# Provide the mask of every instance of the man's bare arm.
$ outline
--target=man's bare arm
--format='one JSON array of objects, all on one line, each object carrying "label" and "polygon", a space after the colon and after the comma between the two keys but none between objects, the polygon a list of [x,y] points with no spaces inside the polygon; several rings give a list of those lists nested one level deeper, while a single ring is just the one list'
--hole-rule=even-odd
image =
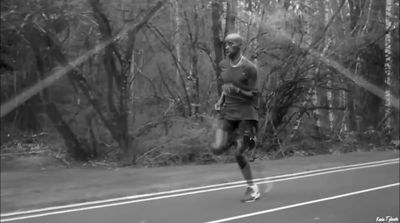
[{"label": "man's bare arm", "polygon": [[226,84],[228,85],[224,85],[223,88],[224,92],[226,91],[227,93],[232,92],[234,92],[242,95],[248,97],[253,97],[255,94],[255,92],[250,90],[245,90],[236,86],[232,84]]},{"label": "man's bare arm", "polygon": [[219,111],[220,109],[221,111],[221,107],[222,107],[225,100],[225,94],[223,91],[220,96],[220,97],[217,102],[214,106],[215,110]]},{"label": "man's bare arm", "polygon": [[238,93],[248,97],[253,97],[254,96],[254,92],[253,91],[249,91],[238,88]]}]

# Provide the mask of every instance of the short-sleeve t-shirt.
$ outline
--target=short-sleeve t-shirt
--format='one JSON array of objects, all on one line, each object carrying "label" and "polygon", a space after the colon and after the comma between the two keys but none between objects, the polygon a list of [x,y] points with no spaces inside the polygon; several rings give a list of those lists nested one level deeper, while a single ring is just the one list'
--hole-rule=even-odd
[{"label": "short-sleeve t-shirt", "polygon": [[221,77],[223,81],[223,84],[232,84],[240,89],[253,92],[253,96],[250,97],[239,93],[225,94],[225,101],[222,107],[221,112],[221,118],[229,120],[258,120],[258,101],[257,78],[257,70],[255,65],[243,56],[241,60],[238,65],[232,66],[228,59],[223,60],[219,65],[221,69]]}]

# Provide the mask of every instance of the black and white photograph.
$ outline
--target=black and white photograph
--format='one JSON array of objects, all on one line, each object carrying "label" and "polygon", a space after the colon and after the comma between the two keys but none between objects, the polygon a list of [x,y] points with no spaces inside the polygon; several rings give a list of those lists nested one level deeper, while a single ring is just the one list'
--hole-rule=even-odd
[{"label": "black and white photograph", "polygon": [[0,119],[0,222],[23,223],[343,223],[400,223],[400,81],[399,16],[400,0],[0,0]]}]

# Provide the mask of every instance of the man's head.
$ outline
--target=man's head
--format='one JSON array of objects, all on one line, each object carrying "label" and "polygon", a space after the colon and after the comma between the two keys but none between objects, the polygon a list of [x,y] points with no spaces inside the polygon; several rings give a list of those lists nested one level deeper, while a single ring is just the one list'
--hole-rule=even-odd
[{"label": "man's head", "polygon": [[232,58],[239,54],[240,52],[243,40],[243,38],[237,33],[230,33],[232,34],[228,34],[225,38],[225,51],[228,56]]}]

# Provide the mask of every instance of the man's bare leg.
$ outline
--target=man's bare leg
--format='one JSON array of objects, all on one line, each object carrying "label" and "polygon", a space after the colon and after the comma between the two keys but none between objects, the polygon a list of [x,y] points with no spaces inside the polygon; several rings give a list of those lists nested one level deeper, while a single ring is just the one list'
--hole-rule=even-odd
[{"label": "man's bare leg", "polygon": [[246,134],[242,139],[238,139],[237,142],[237,148],[235,157],[238,164],[241,172],[248,185],[247,188],[244,198],[243,197],[242,202],[253,202],[260,198],[261,195],[259,191],[258,186],[254,184],[253,179],[251,168],[249,163],[245,157],[243,153],[249,146],[249,140],[245,137],[250,137]]},{"label": "man's bare leg", "polygon": [[247,145],[244,144],[243,139],[238,139],[237,142],[237,148],[235,157],[241,172],[249,187],[254,185],[253,180],[253,178],[250,165],[243,153],[244,153],[245,150]]},{"label": "man's bare leg", "polygon": [[216,132],[215,137],[215,141],[212,145],[213,153],[217,155],[219,155],[223,153],[227,148],[226,149],[228,142],[228,132],[223,130],[224,129],[217,129]]}]

